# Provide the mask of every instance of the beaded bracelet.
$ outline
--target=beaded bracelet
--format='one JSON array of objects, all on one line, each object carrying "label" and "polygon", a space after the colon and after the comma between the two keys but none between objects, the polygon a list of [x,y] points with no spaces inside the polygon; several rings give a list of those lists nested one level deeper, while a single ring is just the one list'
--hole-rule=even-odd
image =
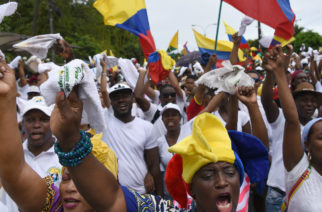
[{"label": "beaded bracelet", "polygon": [[76,144],[70,152],[63,152],[59,146],[58,142],[55,143],[55,152],[58,156],[60,164],[66,167],[74,167],[80,164],[83,160],[92,150],[93,145],[92,144],[89,137],[84,131],[80,130],[81,137],[80,141]]}]

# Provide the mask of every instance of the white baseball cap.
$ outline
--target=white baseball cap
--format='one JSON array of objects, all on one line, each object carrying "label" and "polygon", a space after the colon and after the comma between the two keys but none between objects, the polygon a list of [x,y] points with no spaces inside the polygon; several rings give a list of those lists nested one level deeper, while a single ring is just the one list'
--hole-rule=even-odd
[{"label": "white baseball cap", "polygon": [[40,90],[38,86],[31,85],[33,86],[29,86],[27,90],[27,93],[32,93],[32,92],[36,93],[40,93]]},{"label": "white baseball cap", "polygon": [[163,114],[166,110],[173,109],[178,111],[181,116],[181,111],[179,106],[177,104],[169,103],[163,107],[161,111],[161,115],[163,115]]},{"label": "white baseball cap", "polygon": [[22,118],[28,111],[35,109],[37,109],[43,112],[48,116],[50,117],[53,109],[53,105],[48,107],[45,101],[44,97],[40,96],[36,96],[26,102],[25,103],[23,106],[21,114]]},{"label": "white baseball cap", "polygon": [[132,92],[132,89],[126,84],[120,83],[118,83],[116,84],[110,88],[108,92],[109,92],[109,96],[110,95],[115,92],[118,91],[123,90],[127,90]]}]

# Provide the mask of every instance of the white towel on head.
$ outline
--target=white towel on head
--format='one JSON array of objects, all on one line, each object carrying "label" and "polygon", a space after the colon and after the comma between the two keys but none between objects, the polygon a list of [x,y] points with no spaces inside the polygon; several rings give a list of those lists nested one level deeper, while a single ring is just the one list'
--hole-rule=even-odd
[{"label": "white towel on head", "polygon": [[250,86],[254,86],[254,80],[243,71],[245,70],[242,66],[238,65],[231,65],[230,61],[226,60],[228,61],[221,62],[224,67],[213,70],[206,73],[199,78],[195,83],[197,85],[203,84],[210,88],[217,88],[222,91],[232,94],[235,94],[235,87]]},{"label": "white towel on head", "polygon": [[18,5],[16,2],[8,2],[8,3],[0,5],[0,24],[5,16],[10,16],[15,13],[16,10]]},{"label": "white towel on head", "polygon": [[254,19],[247,16],[244,16],[241,22],[241,24],[238,32],[238,36],[242,36],[245,32],[246,31],[246,27],[251,24],[254,20]]},{"label": "white towel on head", "polygon": [[133,89],[135,88],[139,75],[139,73],[137,69],[131,60],[127,59],[119,58],[118,63],[120,67],[120,70],[124,77],[128,85]]},{"label": "white towel on head", "polygon": [[48,62],[50,63],[42,63],[38,64],[38,73],[40,74],[45,72],[46,71],[56,70],[61,68],[61,67],[52,62]]},{"label": "white towel on head", "polygon": [[8,65],[11,69],[13,69],[18,68],[19,64],[20,59],[21,61],[21,56],[18,56],[12,60]]},{"label": "white towel on head", "polygon": [[78,59],[76,59],[71,61],[65,65],[59,68],[51,70],[48,74],[48,80],[42,84],[41,83],[40,89],[41,93],[46,100],[47,104],[51,104],[55,103],[57,93],[64,91],[66,96],[68,96],[72,90],[75,85],[79,85],[78,94],[83,103],[83,109],[86,113],[88,117],[88,120],[92,128],[93,128],[98,132],[102,132],[105,127],[104,113],[103,110],[94,80],[94,76],[92,72],[89,68],[86,63]]},{"label": "white towel on head", "polygon": [[15,48],[21,49],[26,51],[32,54],[33,55],[35,55],[42,59],[46,57],[49,49],[52,47],[55,42],[61,39],[63,39],[60,35],[59,33],[55,34],[48,34],[38,35],[27,39],[12,46]]}]

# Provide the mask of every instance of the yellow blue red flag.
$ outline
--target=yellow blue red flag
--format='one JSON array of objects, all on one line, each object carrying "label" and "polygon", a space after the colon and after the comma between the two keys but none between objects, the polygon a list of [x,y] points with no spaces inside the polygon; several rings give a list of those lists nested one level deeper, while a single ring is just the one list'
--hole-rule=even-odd
[{"label": "yellow blue red flag", "polygon": [[140,41],[143,52],[146,58],[156,49],[155,45],[154,40],[151,33],[146,9],[145,0],[96,0],[93,5],[101,14],[104,18],[104,24],[118,27],[126,30],[138,36]]},{"label": "yellow blue red flag", "polygon": [[[214,52],[215,40],[213,40],[204,36],[193,29],[194,34],[201,57],[201,61],[204,65],[207,64],[206,61],[202,61],[204,60],[204,55],[208,55],[209,56],[213,54]],[[217,48],[216,52],[218,61],[219,60],[229,60],[230,54],[232,50],[233,46],[233,43],[229,41],[222,40],[218,40],[217,44]],[[244,58],[242,50],[238,49],[238,57],[239,61],[243,61],[247,58]]]},{"label": "yellow blue red flag", "polygon": [[[232,42],[232,35],[234,35],[237,31],[235,29],[224,22],[225,30],[228,36],[230,42],[231,40]],[[249,45],[247,41],[244,37],[243,35],[241,38],[240,48],[243,49],[249,49]]]}]

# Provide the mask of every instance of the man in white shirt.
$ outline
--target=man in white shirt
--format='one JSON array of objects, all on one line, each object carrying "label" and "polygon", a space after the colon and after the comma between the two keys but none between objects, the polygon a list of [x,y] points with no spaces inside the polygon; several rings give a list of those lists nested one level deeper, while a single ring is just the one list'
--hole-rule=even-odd
[{"label": "man in white shirt", "polygon": [[[155,190],[156,194],[163,195],[162,179],[159,164],[159,159],[158,146],[154,139],[151,136],[152,124],[140,118],[132,116],[131,112],[132,106],[132,90],[128,85],[122,84],[115,84],[109,91],[109,95],[112,108],[109,108],[107,114],[107,126],[103,134],[103,141],[107,142],[108,146],[114,150],[118,159],[118,167],[119,171],[118,175],[118,179],[121,185],[126,186],[141,194],[148,193]],[[145,183],[145,180],[150,178],[148,173],[152,174],[153,180],[146,180],[151,183]]]},{"label": "man in white shirt", "polygon": [[[55,140],[50,129],[50,118],[52,107],[48,107],[45,102],[44,98],[41,96],[36,96],[31,99],[20,106],[22,112],[21,114],[23,118],[22,122],[27,138],[22,145],[23,145],[24,154],[26,163],[32,168],[42,177],[49,176],[49,175],[53,177],[54,182],[58,187],[61,180],[61,166],[59,162],[58,158],[54,151],[54,145]],[[16,205],[6,192],[5,192],[2,197],[1,201],[7,205],[9,211],[19,211]]]}]

